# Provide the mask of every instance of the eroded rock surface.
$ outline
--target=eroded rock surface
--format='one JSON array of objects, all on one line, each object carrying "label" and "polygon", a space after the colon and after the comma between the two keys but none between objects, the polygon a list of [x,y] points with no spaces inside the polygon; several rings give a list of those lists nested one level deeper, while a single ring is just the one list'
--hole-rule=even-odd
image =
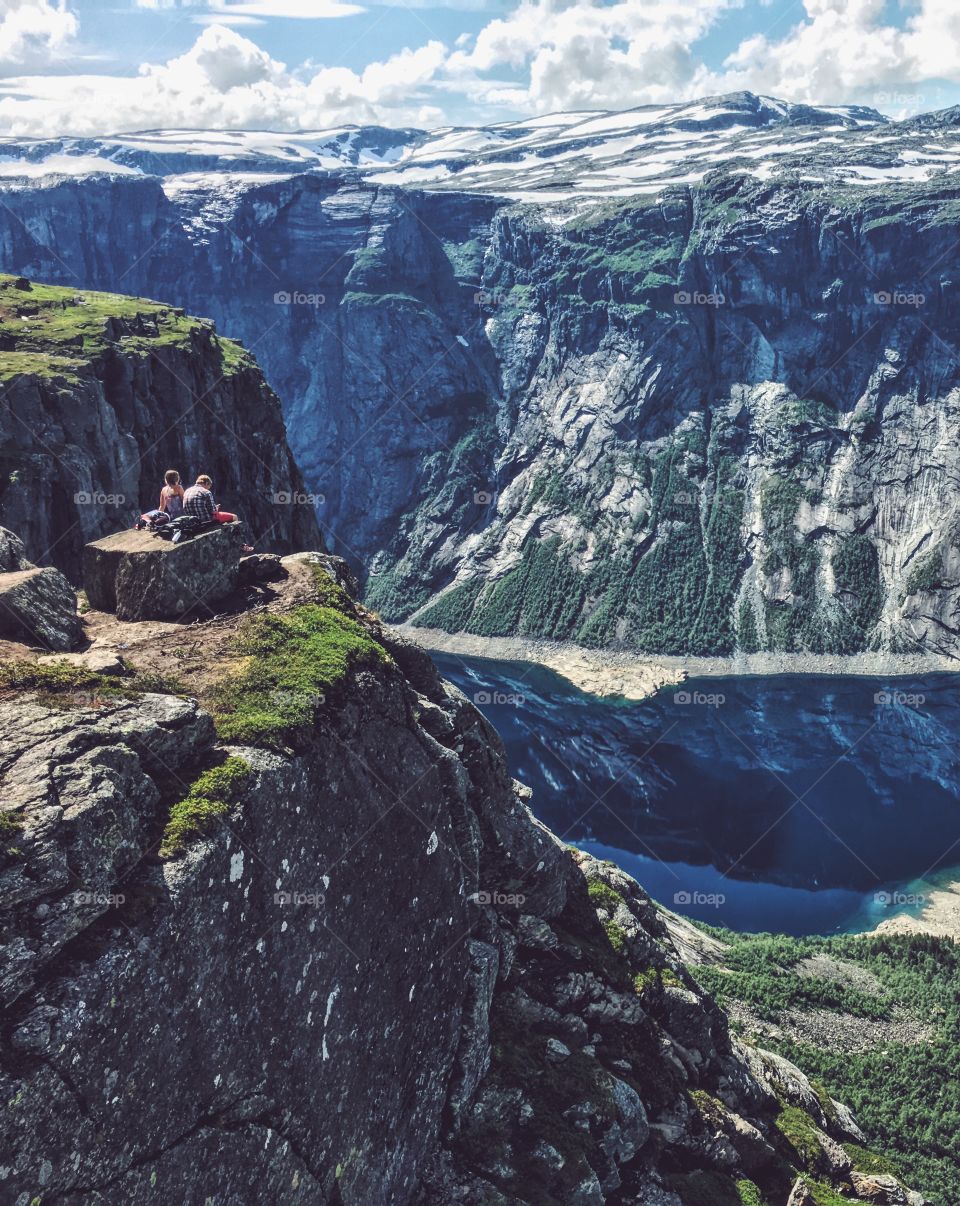
[{"label": "eroded rock surface", "polygon": [[[190,698],[91,687],[56,709],[31,694],[0,700],[4,820],[0,875],[3,965],[3,1197],[11,1202],[146,1203],[157,1200],[302,1203],[489,1203],[634,1201],[674,1206],[696,1182],[723,1188],[750,1178],[774,1206],[783,1206],[804,1163],[776,1122],[786,1100],[805,1113],[815,1134],[815,1175],[848,1194],[850,1166],[838,1143],[861,1136],[844,1110],[826,1108],[799,1069],[731,1039],[724,1014],[688,975],[655,905],[628,875],[564,846],[529,814],[526,789],[510,779],[496,732],[458,691],[440,680],[427,655],[349,606],[391,658],[354,671],[327,693],[315,726],[284,747],[219,750],[209,714]],[[155,853],[172,805],[211,761],[227,752],[246,761],[250,775],[233,807],[172,860]],[[310,567],[291,561],[301,586]]]},{"label": "eroded rock surface", "polygon": [[168,619],[193,611],[209,617],[215,604],[231,593],[239,584],[241,553],[244,543],[244,524],[237,522],[217,526],[175,543],[145,531],[131,530],[114,534],[85,546],[83,563],[83,581],[90,605],[104,611],[112,611],[122,620]]}]

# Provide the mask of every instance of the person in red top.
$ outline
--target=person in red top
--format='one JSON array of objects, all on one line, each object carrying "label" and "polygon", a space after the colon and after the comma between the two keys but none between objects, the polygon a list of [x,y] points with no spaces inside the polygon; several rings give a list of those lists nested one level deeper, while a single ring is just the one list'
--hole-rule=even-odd
[{"label": "person in red top", "polygon": [[167,470],[164,476],[165,484],[161,489],[158,510],[166,513],[172,520],[183,512],[183,501],[185,492],[180,482],[180,474],[174,470]]},{"label": "person in red top", "polygon": [[[220,510],[214,500],[212,489],[212,480],[208,475],[202,474],[196,480],[195,485],[187,489],[183,498],[184,513],[194,516],[204,522],[232,523],[237,521],[238,515]],[[242,551],[247,554],[253,551],[253,546],[245,545]]]}]

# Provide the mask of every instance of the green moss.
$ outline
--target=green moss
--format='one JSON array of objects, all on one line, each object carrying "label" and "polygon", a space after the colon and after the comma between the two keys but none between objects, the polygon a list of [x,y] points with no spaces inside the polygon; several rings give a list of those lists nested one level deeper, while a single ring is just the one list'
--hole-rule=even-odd
[{"label": "green moss", "polygon": [[625,903],[623,896],[604,881],[597,879],[588,881],[588,896],[595,908],[603,908],[611,913],[615,913],[618,907]]},{"label": "green moss", "polygon": [[250,767],[241,757],[229,757],[220,765],[205,770],[191,785],[186,796],[172,807],[159,850],[160,858],[170,858],[180,854],[191,839],[209,831],[220,817],[226,814],[239,797],[250,776]]},{"label": "green moss", "polygon": [[869,1174],[892,1176],[901,1181],[901,1173],[895,1161],[880,1153],[872,1151],[854,1143],[844,1143],[843,1147],[857,1171]]},{"label": "green moss", "polygon": [[786,1141],[794,1154],[799,1167],[815,1170],[822,1156],[822,1147],[818,1134],[818,1129],[809,1114],[797,1107],[788,1105],[783,1108],[775,1121],[775,1126]]},{"label": "green moss", "polygon": [[[216,687],[211,702],[218,733],[223,740],[260,745],[287,745],[312,726],[325,701],[326,693],[338,686],[355,667],[390,662],[389,655],[356,620],[345,614],[339,606],[310,603],[282,615],[262,614],[245,621],[234,647],[248,659],[242,670]],[[316,581],[331,603],[340,603],[339,593],[327,576],[319,573]]]}]

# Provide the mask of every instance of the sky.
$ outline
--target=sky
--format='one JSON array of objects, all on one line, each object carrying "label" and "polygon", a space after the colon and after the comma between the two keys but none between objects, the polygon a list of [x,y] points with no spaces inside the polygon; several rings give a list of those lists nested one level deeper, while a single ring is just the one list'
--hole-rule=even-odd
[{"label": "sky", "polygon": [[427,127],[485,124],[563,110],[623,109],[745,89],[797,102],[869,105],[894,117],[960,104],[960,0],[457,0],[444,6],[425,0],[0,0],[0,134],[33,137],[106,134],[156,128],[310,130],[352,124]]}]

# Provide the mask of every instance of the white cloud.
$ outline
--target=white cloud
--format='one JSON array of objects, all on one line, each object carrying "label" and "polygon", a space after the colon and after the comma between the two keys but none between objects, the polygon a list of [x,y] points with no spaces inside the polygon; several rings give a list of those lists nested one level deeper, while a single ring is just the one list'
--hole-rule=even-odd
[{"label": "white cloud", "polygon": [[[414,51],[406,49],[384,61],[370,63],[360,74],[345,68],[321,68],[303,79],[232,28],[214,24],[205,28],[187,52],[160,65],[144,65],[136,77],[94,76],[39,76],[8,79],[3,83],[7,95],[0,99],[0,126],[15,135],[98,134],[157,127],[212,128],[264,128],[290,131],[339,124],[385,122],[403,125],[438,125],[443,112],[420,93],[441,68],[447,52],[436,40]],[[105,124],[103,114],[122,115],[122,123]]]},{"label": "white cloud", "polygon": [[804,0],[797,23],[779,33],[752,33],[721,63],[708,70],[699,51],[705,35],[722,19],[733,20],[743,0],[520,0],[510,12],[487,23],[476,36],[459,36],[450,47],[434,39],[358,69],[301,62],[290,69],[232,26],[277,17],[334,16],[359,7],[340,0],[135,0],[141,7],[189,9],[205,26],[189,50],[165,62],[144,64],[129,77],[29,73],[62,56],[77,33],[77,20],[63,4],[43,0],[0,0],[0,68],[17,69],[17,77],[4,80],[0,126],[17,135],[109,133],[105,121],[120,129],[175,127],[306,129],[340,124],[437,125],[462,114],[477,122],[562,109],[620,108],[685,100],[708,93],[747,88],[793,100],[826,103],[861,102],[896,110],[896,96],[905,96],[909,108],[937,107],[936,79],[960,82],[960,9],[954,0],[918,0],[901,27],[888,23],[886,0]]},{"label": "white cloud", "polygon": [[32,69],[48,66],[64,53],[78,32],[78,20],[62,3],[53,3],[48,0],[0,0],[0,71]]}]

